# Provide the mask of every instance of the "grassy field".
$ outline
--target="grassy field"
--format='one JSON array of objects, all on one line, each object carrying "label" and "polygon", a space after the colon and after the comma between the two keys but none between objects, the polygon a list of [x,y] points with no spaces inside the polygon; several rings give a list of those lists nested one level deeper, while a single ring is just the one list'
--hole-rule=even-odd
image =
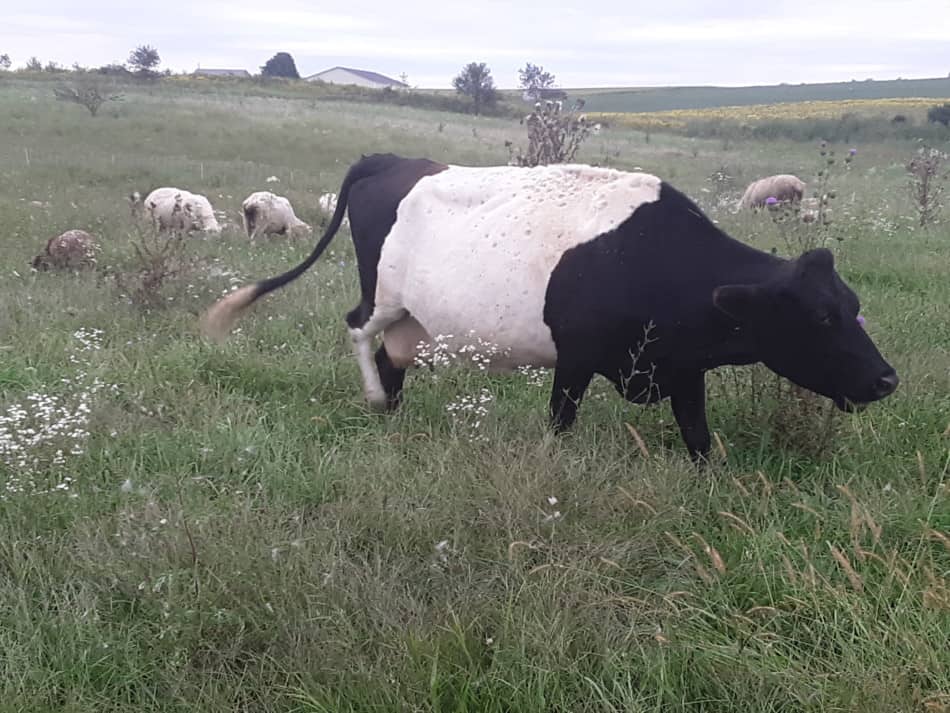
[{"label": "grassy field", "polygon": [[[700,474],[688,463],[667,403],[647,409],[624,404],[604,383],[594,383],[573,433],[557,440],[544,429],[549,372],[496,376],[456,368],[410,374],[403,410],[388,417],[367,412],[342,317],[356,302],[356,272],[346,232],[307,276],[258,305],[226,347],[209,346],[197,336],[196,314],[231,287],[296,265],[312,245],[275,240],[250,245],[239,229],[238,207],[245,194],[268,187],[290,197],[302,219],[319,224],[315,195],[337,187],[349,163],[362,153],[389,151],[475,165],[505,162],[504,140],[523,140],[518,122],[390,106],[173,90],[132,91],[92,119],[81,107],[54,102],[46,85],[10,81],[0,88],[0,220],[4,226],[0,310],[0,711],[749,711],[949,711],[950,690],[950,223],[917,229],[903,168],[919,144],[911,139],[857,145],[855,161],[834,165],[835,220],[829,231],[841,273],[861,295],[869,330],[903,380],[895,396],[857,415],[833,415],[775,400],[776,380],[761,369],[722,369],[709,381],[710,421],[721,443],[714,466]],[[735,215],[731,207],[748,180],[782,170],[811,179],[826,166],[814,143],[701,140],[617,128],[590,137],[581,160],[655,172],[687,191],[735,237],[784,253],[799,234],[762,216]],[[205,193],[230,222],[221,237],[191,239],[185,271],[166,285],[148,310],[134,304],[109,275],[135,273],[137,232],[125,196],[169,184]],[[97,273],[33,273],[27,265],[47,238],[69,228],[92,230],[104,244]]]},{"label": "grassy field", "polygon": [[[771,121],[791,121],[838,120],[847,115],[856,115],[866,119],[876,118],[889,120],[898,114],[913,124],[925,124],[927,110],[939,100],[918,97],[912,98],[864,99],[833,101],[826,100],[769,104],[710,107],[649,112],[588,112],[592,119],[641,130],[662,129],[682,130],[688,128],[691,122],[714,121],[732,122],[752,124]],[[939,131],[944,127],[934,127]],[[912,130],[920,131],[919,126]]]}]

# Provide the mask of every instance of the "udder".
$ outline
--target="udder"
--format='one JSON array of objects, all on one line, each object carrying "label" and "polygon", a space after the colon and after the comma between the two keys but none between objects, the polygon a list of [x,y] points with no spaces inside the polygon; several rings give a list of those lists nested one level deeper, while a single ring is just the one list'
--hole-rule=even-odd
[{"label": "udder", "polygon": [[384,329],[383,342],[390,359],[397,368],[405,369],[411,366],[420,350],[430,352],[431,337],[422,325],[410,314]]}]

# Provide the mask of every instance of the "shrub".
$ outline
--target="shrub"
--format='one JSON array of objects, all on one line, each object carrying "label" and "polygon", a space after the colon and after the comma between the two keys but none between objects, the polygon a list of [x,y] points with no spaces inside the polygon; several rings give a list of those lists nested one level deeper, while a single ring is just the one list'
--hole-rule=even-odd
[{"label": "shrub", "polygon": [[923,147],[918,150],[917,154],[909,163],[906,168],[909,178],[909,190],[921,227],[935,222],[942,207],[942,196],[944,189],[943,183],[947,177],[947,173],[943,171],[943,164],[948,156],[935,148]]},{"label": "shrub", "polygon": [[927,116],[928,121],[932,123],[939,123],[945,126],[950,126],[950,103],[945,103],[942,105],[936,105],[928,109]]},{"label": "shrub", "polygon": [[98,74],[109,76],[126,79],[131,79],[133,75],[123,64],[113,63],[99,67],[96,71]]},{"label": "shrub", "polygon": [[577,105],[570,110],[563,113],[561,102],[547,102],[535,104],[534,111],[521,121],[527,127],[528,137],[528,147],[526,152],[516,152],[512,142],[506,141],[505,145],[509,153],[509,164],[521,166],[534,166],[569,162],[573,160],[581,144],[590,135],[591,125],[584,115],[576,113]]},{"label": "shrub", "polygon": [[[812,196],[797,204],[773,204],[768,207],[772,220],[778,228],[790,258],[795,258],[807,251],[824,246],[831,240],[841,241],[844,236],[832,219],[832,203],[838,195],[832,184],[838,168],[852,164],[857,152],[851,148],[841,161],[826,140],[819,142],[819,165],[811,185]],[[835,407],[826,399],[778,376],[762,375],[763,380],[773,379],[775,400],[768,410],[767,420],[773,437],[780,446],[816,458],[826,455],[841,424],[841,420]],[[752,370],[749,386],[752,396],[762,387],[754,381],[756,372]]]},{"label": "shrub", "polygon": [[856,150],[851,149],[840,164],[833,148],[825,141],[821,141],[819,145],[820,165],[811,184],[813,195],[796,204],[777,204],[769,206],[770,214],[774,223],[778,226],[789,255],[793,257],[803,252],[825,246],[833,238],[838,241],[843,240],[843,234],[837,230],[833,220],[831,204],[836,199],[837,193],[832,186],[832,179],[836,171],[842,164],[848,167],[856,155]]},{"label": "shrub", "polygon": [[104,94],[97,83],[85,81],[74,85],[64,84],[54,88],[54,94],[57,100],[75,103],[85,107],[90,113],[94,118],[102,104],[108,101],[119,101],[123,98],[121,94]]},{"label": "shrub", "polygon": [[145,309],[155,309],[166,305],[168,301],[165,290],[170,283],[190,276],[204,263],[201,258],[188,251],[188,235],[183,231],[160,231],[143,219],[136,222],[134,231],[130,238],[131,253],[120,268],[105,268],[103,275],[112,279],[117,290],[135,306]]}]

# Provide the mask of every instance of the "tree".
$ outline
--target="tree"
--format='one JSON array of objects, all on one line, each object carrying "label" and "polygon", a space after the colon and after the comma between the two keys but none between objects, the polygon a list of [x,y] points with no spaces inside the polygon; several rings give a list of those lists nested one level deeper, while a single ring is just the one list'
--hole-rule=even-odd
[{"label": "tree", "polygon": [[549,72],[545,71],[543,67],[527,62],[525,67],[519,70],[519,74],[520,86],[524,91],[526,95],[535,100],[540,99],[540,94],[539,90],[553,87],[555,83],[555,76]]},{"label": "tree", "polygon": [[8,54],[4,53],[5,54],[0,55],[0,69],[7,70],[9,69],[12,63],[10,58]]},{"label": "tree", "polygon": [[295,79],[300,79],[294,60],[290,54],[285,52],[279,52],[269,59],[261,69],[262,76],[267,77],[281,77]]},{"label": "tree", "polygon": [[498,100],[498,93],[494,85],[490,70],[485,63],[471,62],[464,67],[459,75],[454,78],[453,85],[457,92],[472,99],[474,107],[474,112],[477,116],[485,106],[490,106]]},{"label": "tree", "polygon": [[29,71],[36,71],[34,72],[42,71],[42,64],[37,57],[33,56],[26,62],[25,69]]},{"label": "tree", "polygon": [[128,59],[128,63],[133,70],[141,77],[149,78],[156,75],[155,70],[160,63],[160,58],[158,50],[148,45],[142,45],[134,49],[130,54]]},{"label": "tree", "polygon": [[55,61],[50,60],[45,66],[44,71],[50,73],[56,73],[64,71],[64,69],[58,65]]},{"label": "tree", "polygon": [[98,84],[93,81],[83,81],[74,85],[62,84],[54,89],[54,94],[57,100],[74,103],[84,106],[94,118],[103,103],[111,101],[119,101],[123,98],[121,94],[103,94]]}]

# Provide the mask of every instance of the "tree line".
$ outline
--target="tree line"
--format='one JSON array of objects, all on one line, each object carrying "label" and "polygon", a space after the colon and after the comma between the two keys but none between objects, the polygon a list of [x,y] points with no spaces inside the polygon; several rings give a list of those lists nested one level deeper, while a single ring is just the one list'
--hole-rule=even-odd
[{"label": "tree line", "polygon": [[[493,107],[500,100],[500,94],[494,83],[490,68],[483,62],[472,62],[465,65],[454,78],[452,84],[458,94],[471,100],[473,113],[480,114]],[[161,60],[158,50],[150,45],[140,45],[133,49],[125,63],[112,63],[93,70],[101,74],[112,75],[123,75],[143,79],[154,79],[163,73],[158,71]],[[528,62],[519,71],[519,87],[523,92],[526,99],[542,99],[546,90],[552,90],[556,85],[555,75],[540,66]],[[277,52],[260,67],[260,77],[272,78],[301,79],[292,54],[285,52]],[[28,59],[23,69],[30,72],[65,72],[70,70],[50,60],[45,66],[36,56]],[[0,70],[9,70],[13,64],[9,55],[3,52],[0,56]],[[75,62],[72,69],[78,72],[91,71]],[[399,76],[405,84],[408,77],[403,74]],[[170,70],[165,70],[164,74],[171,74]]]}]

